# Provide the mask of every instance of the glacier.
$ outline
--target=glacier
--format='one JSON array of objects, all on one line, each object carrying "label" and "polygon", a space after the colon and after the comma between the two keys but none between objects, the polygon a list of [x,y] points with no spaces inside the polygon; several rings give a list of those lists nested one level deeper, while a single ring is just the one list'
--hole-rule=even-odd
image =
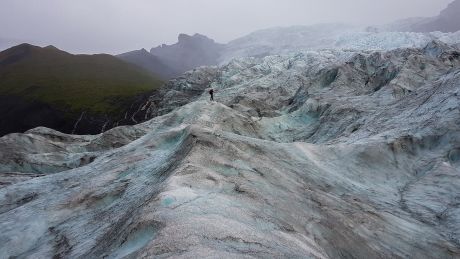
[{"label": "glacier", "polygon": [[[0,257],[41,258],[55,257],[76,258],[312,258],[459,258],[460,252],[460,49],[438,39],[413,45],[412,38],[398,37],[400,43],[410,41],[410,47],[385,50],[363,49],[341,49],[307,50],[265,56],[234,59],[222,66],[197,68],[170,82],[151,98],[148,113],[151,119],[138,125],[117,127],[99,135],[85,136],[69,135],[45,128],[37,128],[22,134],[11,134],[0,138]],[[366,41],[342,35],[344,47],[350,42],[368,48]],[[216,102],[210,102],[207,90],[214,88]]]}]

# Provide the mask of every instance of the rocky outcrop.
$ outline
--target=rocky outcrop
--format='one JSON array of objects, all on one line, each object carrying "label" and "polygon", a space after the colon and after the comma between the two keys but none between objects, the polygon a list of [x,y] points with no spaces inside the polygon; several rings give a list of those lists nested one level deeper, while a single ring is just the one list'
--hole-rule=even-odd
[{"label": "rocky outcrop", "polygon": [[168,66],[176,71],[180,74],[198,67],[203,66],[217,65],[219,56],[224,46],[205,36],[200,34],[196,34],[192,36],[181,34],[178,37],[178,42],[172,45],[162,45],[151,49],[150,53],[158,58]]},{"label": "rocky outcrop", "polygon": [[[221,68],[201,68],[173,82],[170,91],[163,90],[167,97],[155,104],[164,114],[138,125],[119,127],[95,136],[67,135],[41,127],[22,134],[10,134],[0,139],[0,229],[0,257],[42,257],[99,258],[165,257],[184,258],[209,257],[236,258],[262,257],[317,258],[455,258],[460,256],[460,208],[458,203],[460,186],[460,113],[459,106],[460,64],[459,49],[435,41],[424,48],[387,51],[311,51],[295,54],[235,60]],[[215,87],[217,102],[209,102],[205,88]],[[181,92],[191,99],[187,104]]]}]

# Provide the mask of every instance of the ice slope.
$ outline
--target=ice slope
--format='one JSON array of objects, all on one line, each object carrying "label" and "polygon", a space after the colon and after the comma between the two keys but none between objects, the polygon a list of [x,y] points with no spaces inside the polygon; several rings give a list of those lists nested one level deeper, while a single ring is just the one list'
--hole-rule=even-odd
[{"label": "ice slope", "polygon": [[[456,258],[460,256],[460,51],[440,42],[432,42],[423,48],[386,51],[310,51],[282,56],[238,59],[221,68],[199,68],[170,83],[160,96],[152,96],[152,119],[139,125],[119,127],[95,136],[67,135],[40,127],[23,134],[10,134],[0,139],[0,230],[0,257],[133,258],[202,258]],[[216,102],[209,102],[206,89],[211,86],[216,89]]]}]

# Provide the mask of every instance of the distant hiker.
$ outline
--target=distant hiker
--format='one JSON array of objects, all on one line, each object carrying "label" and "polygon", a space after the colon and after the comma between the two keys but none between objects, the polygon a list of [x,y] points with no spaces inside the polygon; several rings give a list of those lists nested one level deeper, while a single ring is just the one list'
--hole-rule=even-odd
[{"label": "distant hiker", "polygon": [[210,101],[214,101],[214,90],[211,88],[209,91],[210,97]]}]

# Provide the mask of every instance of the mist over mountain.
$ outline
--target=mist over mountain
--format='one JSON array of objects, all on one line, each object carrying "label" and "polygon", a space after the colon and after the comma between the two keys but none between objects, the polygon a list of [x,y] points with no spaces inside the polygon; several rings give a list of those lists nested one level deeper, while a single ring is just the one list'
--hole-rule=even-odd
[{"label": "mist over mountain", "polygon": [[[456,0],[448,5],[437,17],[427,18],[410,18],[387,25],[374,27],[360,26],[338,23],[329,23],[305,26],[298,26],[276,27],[256,31],[233,40],[225,44],[219,44],[205,36],[198,34],[191,36],[181,33],[177,43],[172,45],[163,45],[151,49],[151,53],[169,67],[176,71],[175,76],[197,67],[205,65],[223,65],[235,58],[246,57],[260,57],[277,54],[287,54],[295,51],[325,49],[363,49],[386,50],[406,47],[421,47],[433,40],[439,40],[451,44],[460,42],[460,33],[456,33],[460,28],[458,17],[460,17],[460,0]],[[144,62],[139,61],[134,63],[142,66]],[[147,56],[143,51],[143,56]]]},{"label": "mist over mountain", "polygon": [[[224,65],[236,58],[249,57],[261,57],[279,54],[286,54],[299,51],[324,49],[387,50],[399,48],[422,47],[431,41],[436,40],[451,44],[460,43],[460,32],[452,33],[430,32],[406,32],[379,30],[373,29],[369,27],[355,26],[343,24],[320,24],[307,26],[276,27],[253,32],[224,44],[218,44],[206,37],[202,36],[201,40],[196,36],[188,36],[182,34],[183,39],[191,39],[196,38],[187,44],[185,40],[170,46],[166,45],[152,49],[150,55],[145,51],[135,51],[119,55],[120,58],[145,68],[154,73],[162,75],[161,70],[172,71],[172,76],[162,76],[166,78],[178,77],[185,72],[201,66],[218,65]],[[145,59],[154,60],[151,64]]]},{"label": "mist over mountain", "polygon": [[381,29],[386,30],[399,31],[422,32],[432,32],[436,31],[445,32],[456,32],[460,30],[460,0],[455,0],[448,5],[444,10],[442,10],[438,16],[426,18],[418,17],[420,18],[411,18],[398,21],[385,26],[381,27]]},{"label": "mist over mountain", "polygon": [[81,53],[91,54],[106,53],[113,55],[144,48],[148,50],[152,47],[175,42],[179,33],[183,33],[191,35],[197,32],[207,36],[221,43],[225,43],[256,30],[280,26],[285,27],[296,25],[311,25],[321,23],[346,23],[362,25],[384,24],[408,17],[429,17],[437,15],[451,0],[387,0],[383,1],[365,0],[328,0],[324,1],[312,0],[250,0],[196,0],[200,2],[185,0],[163,1],[134,0],[130,1],[115,0],[106,2],[90,0],[68,1],[49,0],[33,1],[25,5],[25,0],[2,0],[2,8],[0,8],[0,37],[22,39],[26,42],[41,46],[52,45],[74,54]]}]

